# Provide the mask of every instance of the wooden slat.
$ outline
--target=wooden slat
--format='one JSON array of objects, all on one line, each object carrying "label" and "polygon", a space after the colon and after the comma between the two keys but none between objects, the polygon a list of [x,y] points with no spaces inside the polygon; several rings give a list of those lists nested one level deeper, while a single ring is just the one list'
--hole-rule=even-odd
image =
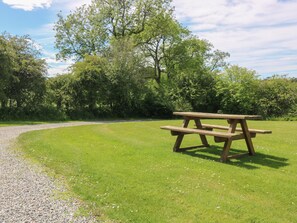
[{"label": "wooden slat", "polygon": [[233,139],[227,139],[227,141],[225,141],[223,149],[220,160],[222,162],[226,162],[227,158],[228,158],[228,154],[231,146],[232,140]]},{"label": "wooden slat", "polygon": [[[225,142],[227,139],[226,138],[218,137],[215,136],[214,139],[215,142],[218,143]],[[232,140],[237,140],[244,139],[244,136],[242,132],[241,134],[236,136],[232,137]],[[256,133],[252,133],[250,134],[251,138],[255,138],[256,137]]]},{"label": "wooden slat", "polygon": [[[204,135],[199,134],[201,140],[203,144],[203,145],[208,146],[209,146],[206,136]],[[202,124],[200,120],[198,119],[196,119],[194,120],[196,125],[197,129],[202,129]]]},{"label": "wooden slat", "polygon": [[242,133],[232,133],[220,132],[210,131],[198,129],[185,128],[173,126],[161,126],[160,129],[170,130],[174,132],[187,133],[199,134],[204,135],[215,136],[225,138],[230,138],[235,137],[241,134]]},{"label": "wooden slat", "polygon": [[[220,160],[223,162],[225,162],[227,159],[228,154],[231,146],[231,144],[233,140],[232,138],[228,138],[225,142],[224,145]],[[238,121],[239,120],[230,120],[228,121],[230,125],[228,129],[228,133],[231,134],[231,133],[235,133]]]},{"label": "wooden slat", "polygon": [[[177,131],[171,131],[171,135],[173,136],[177,136],[182,134],[181,133]],[[183,135],[192,134],[194,133],[183,133]]]},{"label": "wooden slat", "polygon": [[[216,125],[206,124],[202,124],[202,127],[208,129],[213,129],[211,128],[216,129],[227,130],[230,128],[227,126]],[[273,132],[270,130],[265,130],[253,129],[249,129],[249,132],[252,133],[266,134],[270,134]],[[236,128],[236,131],[241,131],[242,133],[242,129],[240,128]]]},{"label": "wooden slat", "polygon": [[186,118],[199,118],[218,119],[227,119],[248,120],[255,120],[262,119],[262,117],[258,115],[245,115],[227,114],[210,113],[192,112],[173,112],[174,115],[177,115],[182,116]]},{"label": "wooden slat", "polygon": [[[184,137],[184,135],[183,134],[179,134],[176,139],[176,141],[173,147],[173,151],[176,152],[179,150]],[[184,120],[182,126],[182,128],[187,128],[189,123],[189,120],[185,119]],[[172,135],[172,130],[171,133]]]},{"label": "wooden slat", "polygon": [[243,133],[245,137],[246,144],[248,148],[250,156],[251,155],[255,155],[254,147],[251,139],[250,133],[248,129],[248,126],[246,120],[241,120],[240,122],[243,132]]}]

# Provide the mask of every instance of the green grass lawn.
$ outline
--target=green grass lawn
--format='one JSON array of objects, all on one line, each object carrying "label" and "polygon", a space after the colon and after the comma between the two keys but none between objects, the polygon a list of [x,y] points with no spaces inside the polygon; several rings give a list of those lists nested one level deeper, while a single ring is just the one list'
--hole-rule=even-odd
[{"label": "green grass lawn", "polygon": [[[180,119],[173,121],[160,121],[110,124],[74,127],[30,132],[22,135],[18,142],[18,147],[25,151],[26,156],[38,161],[58,177],[62,177],[67,183],[71,191],[93,208],[94,213],[99,219],[123,222],[203,222],[270,222],[297,222],[297,122],[269,121],[258,121],[248,122],[250,128],[269,129],[274,133],[270,135],[259,135],[253,140],[257,156],[247,156],[224,163],[218,162],[222,144],[215,144],[212,138],[208,137],[210,143],[213,147],[196,149],[181,153],[173,153],[172,148],[175,138],[167,131],[158,129],[162,125],[181,125]],[[198,135],[187,135],[184,140],[185,146],[200,143]],[[247,151],[244,140],[240,140],[233,143],[232,147],[235,152]],[[220,123],[212,121],[206,123]]]}]

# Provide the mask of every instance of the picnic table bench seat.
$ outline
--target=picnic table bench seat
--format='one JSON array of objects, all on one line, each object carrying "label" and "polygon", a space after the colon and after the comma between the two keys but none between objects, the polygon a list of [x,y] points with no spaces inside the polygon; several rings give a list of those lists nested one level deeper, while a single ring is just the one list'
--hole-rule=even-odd
[{"label": "picnic table bench seat", "polygon": [[[216,125],[208,124],[202,124],[202,127],[205,129],[210,129],[208,130],[216,129],[227,130],[230,128],[227,126]],[[271,130],[267,130],[253,129],[249,129],[247,130],[251,133],[267,134],[271,134],[272,132]],[[240,128],[236,128],[236,131],[238,131],[242,132],[242,129]]]},{"label": "picnic table bench seat", "polygon": [[220,132],[206,130],[193,128],[188,128],[172,126],[162,126],[159,128],[167,130],[171,130],[172,135],[177,135],[181,133],[190,134],[196,134],[213,136],[225,138],[236,138],[234,137],[239,136],[243,135],[240,133],[236,133]]},{"label": "picnic table bench seat", "polygon": [[[227,139],[237,140],[245,138],[243,133],[239,129],[238,132],[232,133],[228,132],[224,132],[212,131],[214,127],[210,128],[210,125],[207,125],[203,126],[202,124],[203,129],[192,128],[188,128],[173,126],[162,126],[159,128],[166,130],[170,130],[172,136],[190,134],[197,134],[207,136],[214,136],[214,141],[217,143],[223,142],[227,141]],[[250,134],[251,138],[255,138],[256,137],[256,133],[252,132]],[[220,126],[223,128],[217,128],[220,129],[225,129],[225,127],[226,126]],[[227,131],[229,127],[226,127]]]}]

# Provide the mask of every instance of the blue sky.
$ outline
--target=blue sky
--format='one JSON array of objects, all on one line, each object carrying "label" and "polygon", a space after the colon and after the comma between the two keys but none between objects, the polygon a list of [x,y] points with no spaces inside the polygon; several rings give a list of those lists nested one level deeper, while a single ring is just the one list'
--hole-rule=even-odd
[{"label": "blue sky", "polygon": [[[217,49],[231,53],[229,60],[230,63],[256,70],[259,75],[266,77],[276,74],[287,74],[292,77],[297,77],[297,0],[212,0],[208,1],[202,0],[173,0],[173,5],[175,5],[176,16],[179,21],[188,26],[191,31],[199,37],[210,41]],[[0,0],[0,33],[6,31],[11,34],[16,35],[30,35],[35,41],[43,52],[43,56],[49,64],[49,74],[53,75],[67,71],[67,67],[71,64],[71,61],[62,62],[55,60],[54,37],[55,33],[52,29],[57,18],[56,14],[61,10],[65,15],[80,5],[89,3],[91,0],[4,0]]]}]

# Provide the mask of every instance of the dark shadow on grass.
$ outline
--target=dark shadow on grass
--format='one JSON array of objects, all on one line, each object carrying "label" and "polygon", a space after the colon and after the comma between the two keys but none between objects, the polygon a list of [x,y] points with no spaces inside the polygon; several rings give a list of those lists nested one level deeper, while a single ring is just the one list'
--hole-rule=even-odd
[{"label": "dark shadow on grass", "polygon": [[[288,159],[286,158],[278,157],[262,153],[256,151],[256,154],[253,156],[245,155],[238,158],[231,159],[226,162],[225,164],[229,165],[233,165],[239,167],[249,169],[257,169],[261,167],[259,166],[264,166],[272,168],[278,169],[282,167],[288,166]],[[219,162],[220,162],[220,158],[222,151],[222,147],[216,146],[209,146],[211,147],[181,151],[180,153],[182,154],[200,158],[214,161]],[[237,150],[239,149],[230,149],[229,155],[233,155],[242,153],[246,153],[248,151]]]}]

